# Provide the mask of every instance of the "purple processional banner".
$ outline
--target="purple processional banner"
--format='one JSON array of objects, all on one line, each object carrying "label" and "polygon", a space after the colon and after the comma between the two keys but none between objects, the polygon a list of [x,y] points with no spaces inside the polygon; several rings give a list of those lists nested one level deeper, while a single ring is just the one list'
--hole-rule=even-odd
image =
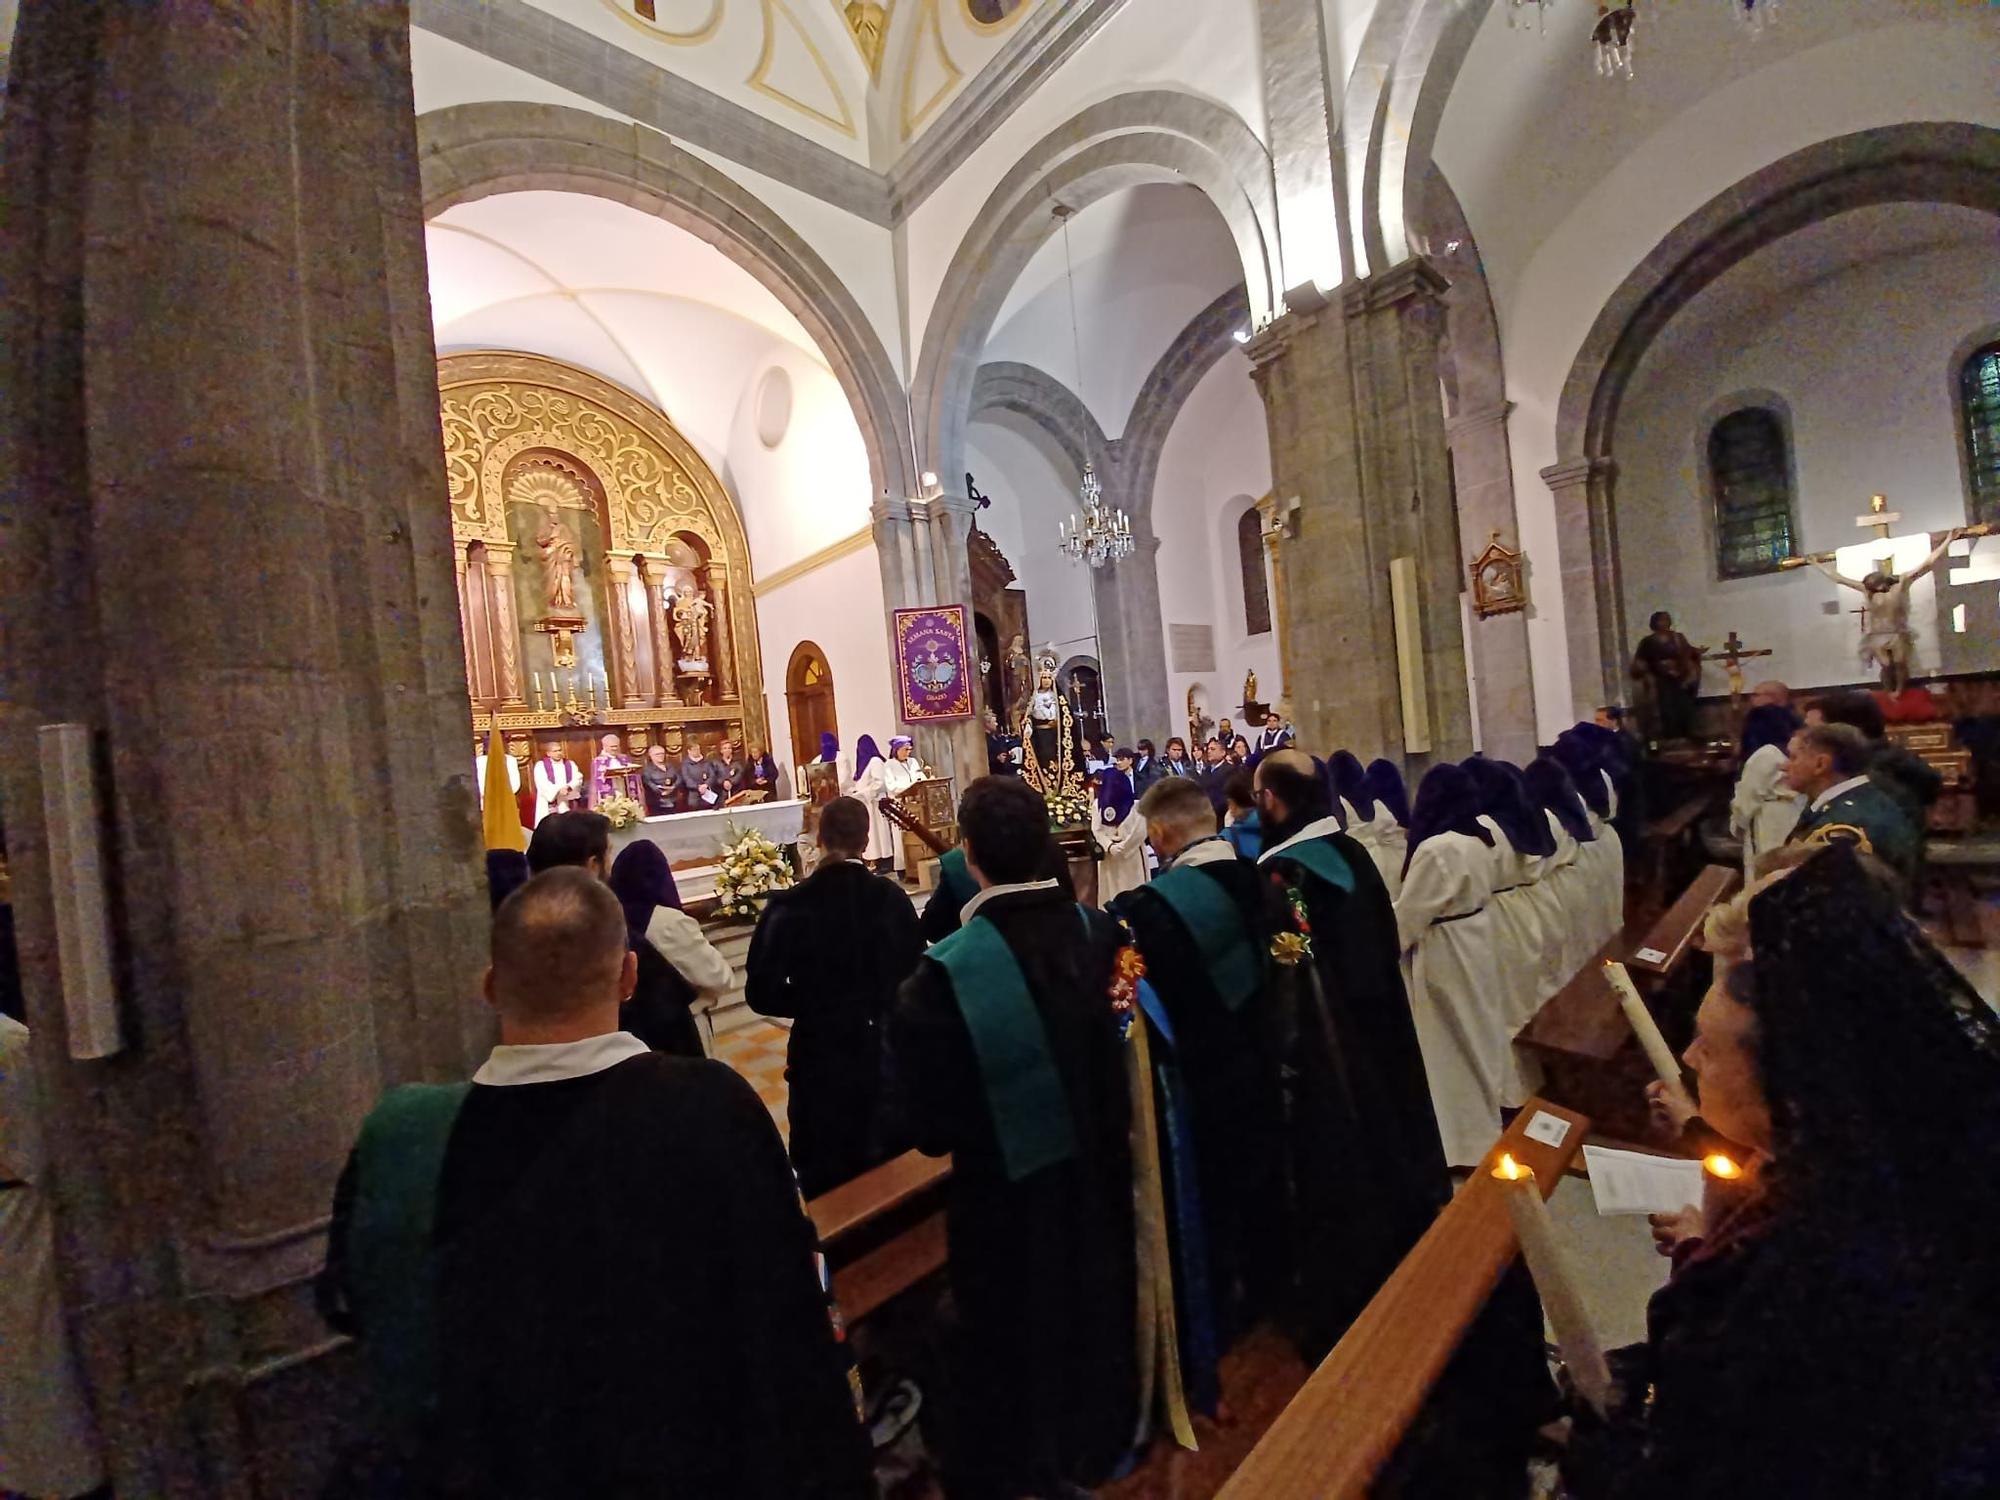
[{"label": "purple processional banner", "polygon": [[974,714],[973,685],[968,653],[969,622],[964,605],[894,610],[893,621],[900,700],[900,717],[906,724],[933,723],[969,718]]}]

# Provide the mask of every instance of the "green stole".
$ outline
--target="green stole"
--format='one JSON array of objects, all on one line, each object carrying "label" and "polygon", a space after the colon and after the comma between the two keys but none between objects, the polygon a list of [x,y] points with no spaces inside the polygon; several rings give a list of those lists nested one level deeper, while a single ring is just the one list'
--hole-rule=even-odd
[{"label": "green stole", "polygon": [[1265,853],[1264,860],[1284,860],[1293,862],[1320,879],[1348,893],[1355,889],[1355,878],[1347,859],[1330,842],[1331,835],[1324,834]]},{"label": "green stole", "polygon": [[384,1413],[399,1429],[412,1430],[428,1412],[436,1395],[437,1365],[433,1235],[438,1187],[446,1146],[471,1084],[405,1085],[385,1092],[363,1124],[355,1152],[354,1196],[346,1236],[349,1287],[363,1331],[362,1343]]},{"label": "green stole", "polygon": [[1228,1010],[1237,1012],[1257,989],[1262,978],[1260,958],[1245,930],[1241,912],[1219,882],[1201,873],[1198,866],[1170,868],[1153,881],[1150,888],[1167,904],[1190,934],[1207,968],[1209,978]]},{"label": "green stole", "polygon": [[952,847],[939,857],[939,880],[938,889],[952,901],[955,909],[960,909],[977,894],[978,887],[968,868],[963,847]]},{"label": "green stole", "polygon": [[1072,1159],[1076,1149],[1069,1104],[1049,1048],[1046,1031],[1018,963],[1000,931],[991,921],[978,916],[930,950],[928,954],[944,968],[970,1036],[1008,1180],[1015,1183],[1042,1169]]}]

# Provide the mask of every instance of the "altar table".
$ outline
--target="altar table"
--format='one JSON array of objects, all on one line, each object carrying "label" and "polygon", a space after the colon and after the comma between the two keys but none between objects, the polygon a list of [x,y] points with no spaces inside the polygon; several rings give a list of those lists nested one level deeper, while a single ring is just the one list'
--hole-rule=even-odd
[{"label": "altar table", "polygon": [[613,829],[610,838],[613,856],[638,839],[646,839],[661,847],[666,854],[684,903],[713,897],[718,854],[732,827],[738,833],[756,829],[782,849],[796,843],[801,835],[805,803],[795,798],[644,818],[623,829]]}]

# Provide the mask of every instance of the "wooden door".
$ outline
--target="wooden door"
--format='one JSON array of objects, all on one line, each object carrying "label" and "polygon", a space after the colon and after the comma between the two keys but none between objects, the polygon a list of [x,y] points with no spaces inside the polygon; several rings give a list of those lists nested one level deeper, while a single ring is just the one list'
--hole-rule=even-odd
[{"label": "wooden door", "polygon": [[796,787],[804,785],[797,772],[818,756],[822,732],[838,733],[836,704],[833,680],[823,652],[814,642],[802,641],[793,651],[787,670],[787,703],[792,735],[792,751]]}]

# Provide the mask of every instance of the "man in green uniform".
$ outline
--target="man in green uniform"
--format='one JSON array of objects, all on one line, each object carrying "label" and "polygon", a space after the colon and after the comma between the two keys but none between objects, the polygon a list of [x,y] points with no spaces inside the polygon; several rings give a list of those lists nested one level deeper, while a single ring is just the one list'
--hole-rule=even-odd
[{"label": "man in green uniform", "polygon": [[1906,884],[1912,879],[1921,851],[1921,835],[1893,797],[1869,776],[1871,745],[1860,731],[1846,724],[1823,723],[1799,729],[1791,740],[1784,775],[1785,783],[1808,799],[1808,805],[1789,841],[1816,845],[1838,840],[1852,842],[1893,869]]}]

